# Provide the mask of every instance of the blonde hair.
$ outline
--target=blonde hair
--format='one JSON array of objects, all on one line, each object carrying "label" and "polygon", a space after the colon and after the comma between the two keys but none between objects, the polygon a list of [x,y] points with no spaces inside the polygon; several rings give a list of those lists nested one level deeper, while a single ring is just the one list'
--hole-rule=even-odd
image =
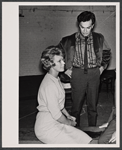
[{"label": "blonde hair", "polygon": [[43,68],[48,71],[49,71],[52,66],[56,66],[55,65],[53,61],[54,56],[57,55],[63,56],[62,49],[58,48],[60,47],[54,46],[50,46],[48,47],[42,52],[41,61],[43,65]]}]

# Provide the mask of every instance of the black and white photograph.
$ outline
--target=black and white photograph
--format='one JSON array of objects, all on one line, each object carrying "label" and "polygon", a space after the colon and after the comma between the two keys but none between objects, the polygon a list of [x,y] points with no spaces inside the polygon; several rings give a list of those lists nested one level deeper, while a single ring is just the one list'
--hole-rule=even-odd
[{"label": "black and white photograph", "polygon": [[119,79],[120,67],[120,25],[120,3],[118,2],[2,2],[2,87],[2,147],[38,147],[44,148],[47,147],[75,147],[80,148],[84,147],[119,148],[120,144],[120,83]]}]

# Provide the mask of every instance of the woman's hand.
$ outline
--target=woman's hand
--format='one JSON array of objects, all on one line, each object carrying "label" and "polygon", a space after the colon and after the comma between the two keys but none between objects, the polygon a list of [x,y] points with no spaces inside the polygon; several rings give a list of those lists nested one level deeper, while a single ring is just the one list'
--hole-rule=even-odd
[{"label": "woman's hand", "polygon": [[69,125],[73,126],[76,126],[77,122],[76,124],[76,118],[72,116],[68,115],[67,118],[68,119],[70,120],[71,124]]},{"label": "woman's hand", "polygon": [[72,119],[71,115],[67,115],[67,117],[69,120],[73,120]]},{"label": "woman's hand", "polygon": [[71,121],[71,126],[76,126],[77,122],[76,124],[76,121],[72,120],[69,120]]},{"label": "woman's hand", "polygon": [[110,138],[109,143],[112,143],[116,141],[116,130],[112,135],[111,140]]},{"label": "woman's hand", "polygon": [[76,118],[70,115],[68,115],[67,118],[73,121],[76,121]]},{"label": "woman's hand", "polygon": [[[61,121],[61,118],[62,118],[62,120],[65,120],[65,121],[63,121],[64,124],[68,124],[68,125],[75,126],[77,123],[76,123],[76,118],[70,115],[65,108],[62,109],[62,112],[63,114],[62,114],[62,117],[60,118]],[[65,120],[65,117],[66,117],[66,120]],[[64,117],[64,116],[66,116]],[[66,121],[67,120],[67,121]]]}]

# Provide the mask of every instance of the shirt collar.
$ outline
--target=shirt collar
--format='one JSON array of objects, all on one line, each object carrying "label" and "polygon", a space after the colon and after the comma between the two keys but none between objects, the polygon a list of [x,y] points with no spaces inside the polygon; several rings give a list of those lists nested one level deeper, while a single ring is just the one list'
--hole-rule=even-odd
[{"label": "shirt collar", "polygon": [[[85,40],[85,37],[79,32],[77,32],[75,38],[76,36],[76,40],[79,41],[81,38],[81,40]],[[92,38],[92,32],[91,32],[88,37],[88,40]]]}]

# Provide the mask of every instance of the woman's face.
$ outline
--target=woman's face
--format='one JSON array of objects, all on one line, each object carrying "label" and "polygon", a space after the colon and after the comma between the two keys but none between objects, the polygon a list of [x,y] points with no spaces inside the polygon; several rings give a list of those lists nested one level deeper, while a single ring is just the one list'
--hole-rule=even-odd
[{"label": "woman's face", "polygon": [[53,65],[53,69],[57,72],[61,72],[64,71],[64,67],[65,63],[63,57],[61,56],[55,55],[53,59],[53,61],[55,65],[54,67]]}]

